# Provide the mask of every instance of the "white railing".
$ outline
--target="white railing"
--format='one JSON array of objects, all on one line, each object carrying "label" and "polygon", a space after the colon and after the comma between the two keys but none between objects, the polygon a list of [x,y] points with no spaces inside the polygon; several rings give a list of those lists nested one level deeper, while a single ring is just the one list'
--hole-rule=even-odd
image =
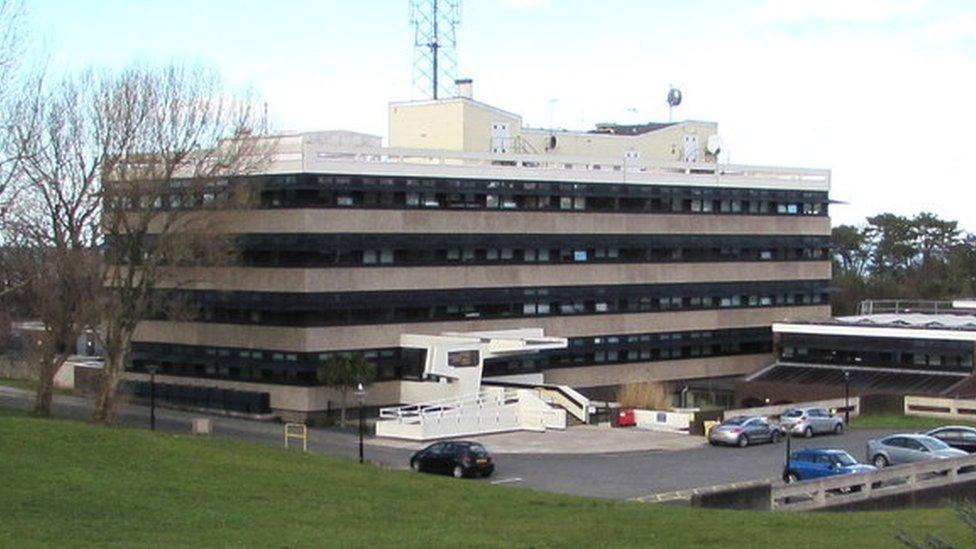
[{"label": "white railing", "polygon": [[472,168],[483,174],[495,172],[499,174],[510,173],[512,178],[524,178],[526,171],[542,174],[548,173],[559,179],[605,180],[609,182],[658,182],[678,180],[683,184],[709,186],[748,186],[775,188],[790,188],[810,190],[829,190],[830,170],[817,169],[658,161],[654,162],[616,158],[609,158],[531,154],[496,154],[424,149],[388,148],[339,148],[319,149],[309,145],[304,153],[303,166],[306,170],[328,167],[334,171],[342,171],[342,164],[354,164],[358,173],[363,171],[362,163],[369,164],[372,173],[403,172],[407,166],[427,172],[432,167],[461,169]]},{"label": "white railing", "polygon": [[[777,416],[789,409],[794,408],[799,408],[818,407],[836,411],[836,413],[841,414],[845,407],[845,399],[844,398],[833,399],[774,405],[758,407],[727,410],[723,412],[723,419],[726,419],[737,416]],[[849,397],[848,401],[851,408],[850,413],[851,416],[857,416],[860,412],[860,400],[858,396]]]},{"label": "white railing", "polygon": [[949,419],[959,419],[969,421],[976,419],[976,400],[970,399],[958,399],[912,396],[904,396],[904,414],[911,416],[931,417]]},{"label": "white railing", "polygon": [[808,510],[849,504],[873,498],[950,485],[955,483],[976,480],[976,456],[966,456],[961,458],[941,459],[890,467],[872,472],[841,475],[791,484],[773,485],[771,491],[771,508],[779,510]]},{"label": "white railing", "polygon": [[549,429],[564,429],[566,425],[566,411],[550,407],[532,392],[524,389],[516,390],[487,389],[476,394],[413,405],[381,409],[376,427],[377,436],[421,440],[473,435],[519,430],[542,431]]},{"label": "white railing", "polygon": [[952,301],[916,300],[866,300],[860,302],[858,306],[858,316],[878,314],[921,313],[932,314],[960,312]]},{"label": "white railing", "polygon": [[407,423],[416,423],[427,417],[439,417],[454,416],[462,414],[469,410],[483,410],[488,407],[494,407],[517,403],[519,395],[514,391],[483,390],[475,394],[429,401],[421,404],[382,408],[379,413],[380,419],[392,419]]}]

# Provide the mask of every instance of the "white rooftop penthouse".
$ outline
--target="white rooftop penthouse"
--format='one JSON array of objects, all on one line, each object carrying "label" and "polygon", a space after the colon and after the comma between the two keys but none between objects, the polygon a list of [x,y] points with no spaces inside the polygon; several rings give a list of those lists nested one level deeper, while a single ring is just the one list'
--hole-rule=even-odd
[{"label": "white rooftop penthouse", "polygon": [[478,178],[505,181],[533,181],[694,186],[813,191],[830,191],[830,170],[723,164],[718,162],[721,145],[716,122],[690,121],[625,125],[604,123],[589,131],[524,127],[520,116],[460,94],[456,97],[438,100],[395,102],[389,105],[389,146],[382,146],[382,137],[343,130],[274,135],[275,147],[269,173],[322,173],[355,175]]}]

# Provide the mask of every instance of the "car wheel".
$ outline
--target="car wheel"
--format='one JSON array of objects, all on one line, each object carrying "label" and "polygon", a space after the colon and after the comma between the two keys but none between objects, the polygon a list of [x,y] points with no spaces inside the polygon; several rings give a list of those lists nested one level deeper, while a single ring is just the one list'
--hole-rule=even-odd
[{"label": "car wheel", "polygon": [[872,460],[872,464],[879,469],[883,468],[889,465],[888,459],[884,455],[878,454]]},{"label": "car wheel", "polygon": [[464,470],[462,466],[459,465],[454,468],[453,472],[453,476],[456,478],[462,478],[464,475]]},{"label": "car wheel", "polygon": [[843,423],[839,423],[835,426],[834,430],[834,434],[839,435],[843,434],[844,430],[844,426]]},{"label": "car wheel", "polygon": [[812,427],[807,426],[805,430],[804,429],[804,434],[803,432],[805,438],[810,438],[813,436],[813,432]]},{"label": "car wheel", "polygon": [[781,439],[781,435],[778,431],[774,431],[772,435],[771,440],[773,444],[779,443]]},{"label": "car wheel", "polygon": [[411,460],[410,464],[410,468],[415,472],[420,472],[420,465],[418,460]]},{"label": "car wheel", "polygon": [[786,478],[786,483],[791,484],[796,482],[800,480],[796,473],[792,472],[788,473],[788,474]]},{"label": "car wheel", "polygon": [[749,445],[749,440],[747,436],[743,434],[744,435],[740,435],[737,441],[737,445],[741,448],[744,448]]}]

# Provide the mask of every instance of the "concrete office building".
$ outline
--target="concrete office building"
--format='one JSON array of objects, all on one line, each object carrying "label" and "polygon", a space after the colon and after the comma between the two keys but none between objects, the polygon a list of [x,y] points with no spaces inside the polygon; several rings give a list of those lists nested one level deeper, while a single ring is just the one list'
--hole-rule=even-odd
[{"label": "concrete office building", "polygon": [[162,382],[184,403],[222,407],[214,390],[237,390],[249,411],[270,409],[283,416],[312,417],[335,405],[336,395],[320,383],[322,363],[332,352],[358,352],[377,365],[379,378],[367,397],[372,406],[404,402],[403,387],[420,374],[422,357],[399,346],[400,335],[535,328],[569,340],[569,348],[485,363],[485,376],[506,376],[569,385],[591,395],[610,396],[614,387],[633,381],[664,380],[676,391],[751,373],[772,362],[770,326],[774,321],[828,316],[829,171],[717,164],[715,123],[685,122],[631,126],[601,125],[589,133],[524,128],[520,117],[474,100],[464,90],[454,99],[390,104],[389,147],[378,137],[346,132],[280,135],[273,160],[265,175],[230,180],[231,185],[252,185],[261,201],[253,210],[216,213],[224,230],[237,236],[242,252],[240,265],[195,269],[195,286],[170,291],[200,306],[196,321],[153,319],[141,323],[133,347],[129,379],[142,380],[147,364],[159,365]]}]

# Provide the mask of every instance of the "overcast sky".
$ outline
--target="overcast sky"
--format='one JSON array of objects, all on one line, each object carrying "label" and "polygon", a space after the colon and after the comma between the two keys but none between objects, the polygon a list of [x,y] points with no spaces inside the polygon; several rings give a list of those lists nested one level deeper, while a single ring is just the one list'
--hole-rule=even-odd
[{"label": "overcast sky", "polygon": [[[588,128],[598,121],[667,121],[666,93],[670,83],[682,88],[685,100],[675,113],[678,119],[716,120],[731,162],[829,168],[833,173],[833,198],[849,203],[833,207],[834,224],[855,222],[880,211],[910,214],[926,209],[976,229],[976,0],[680,0],[465,0],[458,47],[460,75],[473,78],[476,98],[522,115],[529,126],[554,125],[571,129]],[[408,23],[408,0],[83,0],[28,0],[29,22],[36,47],[53,70],[119,66],[134,61],[164,62],[174,58],[205,63],[219,69],[231,85],[252,88],[268,102],[272,121],[280,129],[308,130],[341,128],[386,135],[386,102],[419,97],[412,87],[413,32]]]}]

